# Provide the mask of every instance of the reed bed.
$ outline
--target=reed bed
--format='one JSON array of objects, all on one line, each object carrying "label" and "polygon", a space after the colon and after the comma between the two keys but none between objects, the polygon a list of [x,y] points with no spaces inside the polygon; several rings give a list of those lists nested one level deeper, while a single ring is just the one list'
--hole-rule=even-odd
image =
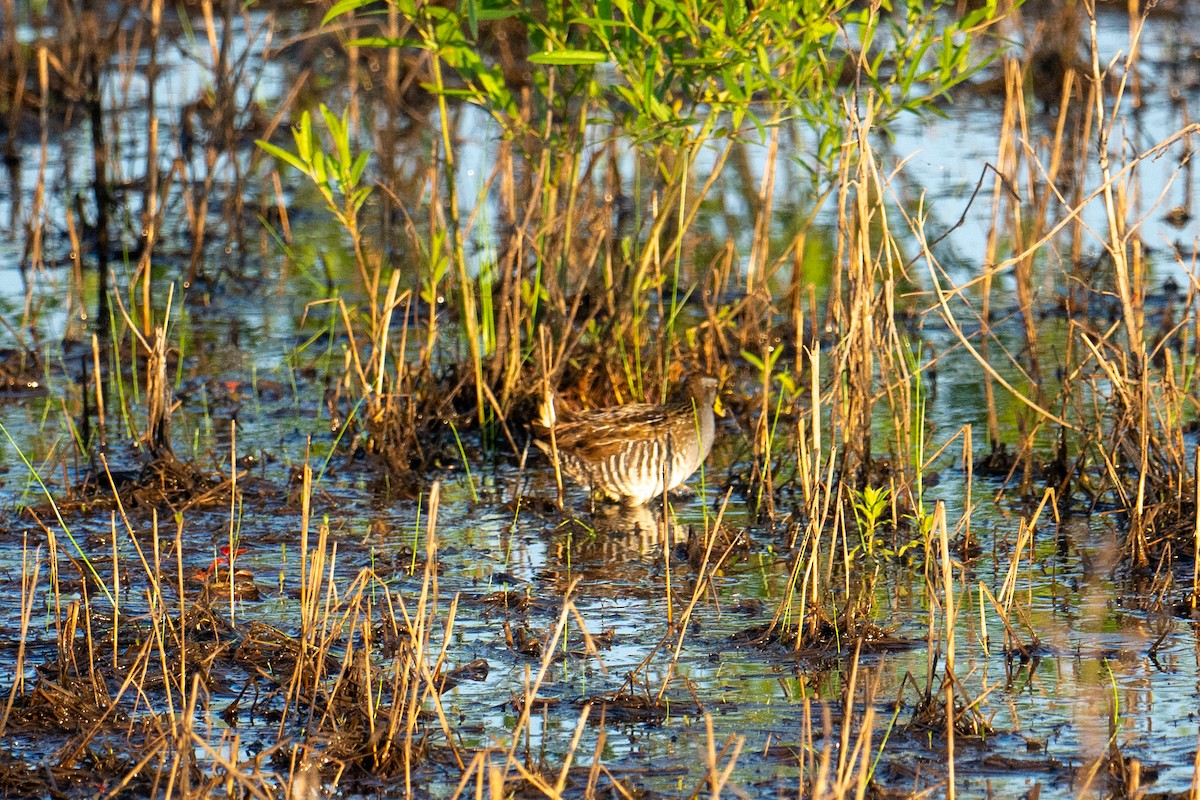
[{"label": "reed bed", "polygon": [[[1158,299],[1141,223],[1163,209],[1168,188],[1140,184],[1150,160],[1176,158],[1175,178],[1190,187],[1191,122],[1148,143],[1126,125],[1141,96],[1141,40],[1150,10],[1129,10],[1129,46],[1118,60],[1101,51],[1095,4],[925,6],[681,4],[458,5],[347,0],[328,6],[191,4],[180,10],[152,0],[92,9],[61,1],[42,11],[3,4],[5,21],[26,13],[39,35],[23,41],[9,23],[0,42],[0,101],[12,174],[30,153],[38,159],[32,194],[13,191],[11,230],[22,238],[26,302],[0,319],[13,341],[0,364],[0,390],[42,399],[64,435],[34,448],[3,430],[27,489],[7,530],[23,536],[13,584],[13,677],[0,711],[0,746],[47,737],[38,759],[0,758],[0,781],[15,794],[316,798],[336,792],[560,797],[639,796],[639,776],[613,764],[612,732],[684,722],[703,734],[700,767],[677,778],[679,796],[741,796],[746,761],[785,763],[790,783],[769,789],[812,798],[955,795],[990,766],[974,754],[1005,733],[976,668],[996,654],[1011,688],[1056,650],[1037,613],[1038,530],[1093,514],[1113,520],[1106,564],[1147,619],[1194,615],[1199,596],[1200,487],[1195,449],[1195,253],[1180,245],[1166,258],[1190,278]],[[579,407],[661,399],[686,373],[719,375],[732,444],[700,480],[698,510],[684,526],[669,501],[608,536],[604,514],[574,513],[531,493],[528,422],[549,389]],[[975,185],[971,203],[991,203],[990,230],[971,277],[945,259],[946,226],[887,148],[887,131],[908,113],[937,114],[968,91],[1001,107],[995,157]],[[698,690],[688,652],[706,647],[698,631],[721,615],[725,579],[757,559],[767,594],[728,642],[798,674],[789,739],[750,753],[746,731],[721,732],[720,703]],[[501,586],[444,588],[444,493],[464,490],[460,504],[546,525],[547,596]],[[301,285],[280,382],[217,380],[212,365],[237,338],[192,341],[190,319],[286,285]],[[1117,691],[1097,694],[1105,728],[1076,764],[1039,760],[1082,796],[1142,797],[1154,770],[1129,754]],[[368,558],[340,534],[341,470],[382,499],[416,508],[409,544]],[[455,707],[455,688],[488,682],[489,657],[465,658],[462,630],[492,622],[521,675],[503,707],[502,736]],[[658,610],[624,675],[608,675],[617,633],[587,592],[622,591],[604,570],[632,569]],[[245,446],[247,422],[273,396],[320,423],[281,478]],[[945,363],[977,370],[984,428],[933,429],[929,408]],[[50,142],[87,128],[89,181],[68,201],[55,196]],[[176,45],[204,66],[204,89],[168,99],[155,78]],[[794,167],[806,177],[806,205],[781,231],[777,181]],[[916,597],[922,637],[895,635],[883,619],[904,597]],[[258,516],[285,519],[268,562],[247,546]],[[923,651],[891,699],[880,695],[889,657]],[[971,521],[984,502],[1017,520],[1010,540]],[[957,519],[932,487],[944,471],[958,475]],[[747,210],[717,226],[711,207],[722,192]],[[905,772],[915,741],[940,754],[924,771]],[[565,698],[558,685],[581,674],[606,688]],[[266,67],[284,71],[270,103],[260,101]],[[1050,133],[1037,135],[1037,102],[1056,109]],[[1165,621],[1145,651],[1153,658],[1171,630]],[[46,345],[48,319],[62,319],[59,344]],[[256,605],[267,592],[280,601],[270,615]]]}]

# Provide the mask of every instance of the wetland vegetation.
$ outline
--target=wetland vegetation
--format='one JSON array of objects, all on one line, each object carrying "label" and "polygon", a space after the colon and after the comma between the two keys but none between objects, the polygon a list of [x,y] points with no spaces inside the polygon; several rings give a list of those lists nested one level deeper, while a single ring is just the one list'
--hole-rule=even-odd
[{"label": "wetland vegetation", "polygon": [[[1200,408],[1194,105],[1200,98],[1200,9],[1193,0],[1012,2],[567,0],[551,6],[514,0],[184,0],[0,0],[0,501],[0,795],[8,797],[794,797],[1199,798]],[[541,404],[551,393],[567,414],[664,399],[696,375],[716,376],[722,409],[711,454],[680,493],[638,507],[595,502],[533,444]]]}]

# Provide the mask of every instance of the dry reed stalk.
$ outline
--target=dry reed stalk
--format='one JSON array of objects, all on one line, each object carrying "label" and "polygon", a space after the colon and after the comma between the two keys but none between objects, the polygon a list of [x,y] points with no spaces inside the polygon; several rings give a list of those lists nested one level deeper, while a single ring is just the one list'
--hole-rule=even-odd
[{"label": "dry reed stalk", "polygon": [[[1015,266],[1017,262],[1051,243],[1055,237],[1069,226],[1081,226],[1081,214],[1087,206],[1104,195],[1118,180],[1126,180],[1132,171],[1144,161],[1156,159],[1178,142],[1187,141],[1200,131],[1200,123],[1191,123],[1168,135],[1112,171],[1110,176],[1098,186],[1089,190],[1080,187],[1078,196],[1070,201],[1056,193],[1056,200],[1065,207],[1065,214],[1052,225],[1045,229],[1041,237],[1035,240],[1030,240],[1024,249],[993,265],[991,269],[979,277],[955,286],[952,296],[956,296],[981,283],[990,275],[998,274]],[[1075,264],[1084,264],[1080,245],[1075,243],[1071,261]],[[1090,126],[1086,124],[1081,127],[1081,134],[1073,139],[1081,143],[1086,143]],[[1051,183],[1046,185],[1052,191],[1058,191]]]},{"label": "dry reed stalk", "polygon": [[[44,268],[44,254],[46,169],[49,157],[49,107],[50,101],[48,79],[48,50],[40,46],[37,50],[37,63],[40,97],[39,120],[40,133],[38,170],[27,230],[28,239],[26,244],[27,262],[22,264],[23,270],[28,270],[36,274]],[[27,280],[26,297],[22,318],[22,326],[28,329],[32,323],[34,280]],[[8,148],[13,149],[16,127],[10,127]],[[20,97],[13,98],[13,114],[18,113],[21,105]],[[13,197],[13,214],[18,214],[19,202]],[[23,86],[24,75],[18,79]]]},{"label": "dry reed stalk", "polygon": [[[1014,272],[1018,307],[1023,325],[1026,352],[1032,384],[1039,403],[1045,402],[1041,395],[1041,372],[1038,345],[1037,315],[1034,306],[1036,293],[1034,285],[1034,252],[1027,249],[1025,245],[1029,226],[1025,219],[1022,202],[1011,202],[1011,211],[1013,218],[1011,233],[1014,249],[1026,254],[1016,262]],[[1030,141],[1024,91],[1014,91],[1011,97],[1015,123],[1019,130],[1019,139],[1024,142]],[[1009,178],[1013,183],[1013,189],[1019,192],[1018,161],[1015,145],[1012,150],[1013,168]],[[1036,196],[1036,188],[1032,180],[1033,166],[1027,163],[1026,170],[1030,175],[1027,195]],[[1032,436],[1019,442],[1020,453],[1032,453]],[[1031,471],[1026,467],[1026,476]]]},{"label": "dry reed stalk", "polygon": [[944,673],[945,709],[946,719],[947,781],[947,800],[954,800],[956,793],[955,764],[955,729],[957,713],[955,707],[955,652],[957,611],[954,599],[954,586],[949,537],[947,528],[945,504],[939,499],[934,512],[933,525],[938,537],[940,560],[940,569],[943,581],[943,634],[945,638]]},{"label": "dry reed stalk", "polygon": [[[1114,129],[1121,117],[1115,112],[1110,116],[1106,114],[1104,88],[1107,74],[1101,71],[1094,0],[1089,0],[1084,4],[1088,15],[1093,91],[1092,95],[1098,128],[1097,163],[1103,183],[1103,202],[1107,218],[1109,237],[1105,244],[1112,262],[1121,306],[1127,345],[1136,363],[1134,368],[1141,369],[1141,357],[1144,352],[1144,304],[1140,302],[1144,295],[1144,287],[1140,283],[1139,276],[1131,272],[1127,251],[1129,233],[1124,214],[1125,210],[1114,192],[1115,183],[1109,159],[1108,149]],[[1125,61],[1125,68],[1113,101],[1113,110],[1120,108],[1124,88],[1136,51],[1136,39]]]},{"label": "dry reed stalk", "polygon": [[119,632],[121,625],[120,567],[119,550],[117,542],[116,521],[115,514],[110,514],[110,535],[112,559],[112,596],[114,600],[112,612],[111,637],[112,651],[112,666],[114,671],[119,670]]},{"label": "dry reed stalk", "polygon": [[[712,800],[719,800],[735,766],[746,738],[732,734],[719,755],[716,750],[715,739],[711,714],[706,712],[703,716],[705,727],[707,780]],[[719,761],[724,755],[727,759],[723,767]]]},{"label": "dry reed stalk", "polygon": [[[709,528],[709,517],[705,514],[705,551],[694,578],[692,595],[680,618],[678,626],[679,636],[671,656],[671,664],[667,673],[668,679],[664,681],[657,699],[661,701],[664,695],[669,678],[677,663],[685,638],[689,621],[696,606],[707,588],[711,586],[712,576],[717,572],[732,550],[734,543],[730,543],[710,569],[709,565],[725,513],[732,495],[732,487],[726,493],[716,517]],[[671,545],[669,541],[664,546],[669,549]]]},{"label": "dry reed stalk", "polygon": [[[53,598],[53,607],[52,614],[56,640],[59,644],[58,657],[58,664],[60,672],[64,671],[62,641],[75,641],[73,636],[69,639],[64,639],[63,623],[62,592],[58,560],[58,546],[57,535],[51,527],[41,525],[47,537],[47,556],[49,589]],[[78,606],[74,604],[77,613]]]},{"label": "dry reed stalk", "polygon": [[67,328],[64,334],[86,339],[83,332],[88,316],[88,312],[85,300],[85,286],[82,263],[82,246],[73,211],[66,208],[64,215],[68,239],[71,249],[68,257],[70,262],[69,283],[66,297],[65,320]]},{"label": "dry reed stalk", "polygon": [[[190,288],[204,272],[209,207],[218,176],[217,168],[224,155],[235,151],[235,121],[234,94],[237,89],[236,70],[240,69],[231,59],[232,40],[236,34],[233,23],[236,2],[224,2],[219,35],[212,0],[202,0],[201,9],[212,64],[213,82],[209,137],[204,149],[204,169],[198,201],[193,191],[194,177],[187,175],[183,185],[183,192],[187,206],[192,245],[184,288]],[[237,159],[230,158],[228,167],[234,171],[231,190],[227,194],[227,219],[233,229],[240,227],[240,220],[230,214],[232,205],[240,203],[242,179]],[[184,153],[185,168],[190,167],[191,159]],[[250,30],[249,19],[243,16],[245,30]],[[185,107],[184,115],[192,113],[193,107]]]},{"label": "dry reed stalk", "polygon": [[484,797],[484,782],[487,778],[490,768],[489,758],[491,751],[484,749],[480,749],[473,755],[471,760],[462,771],[454,791],[450,796],[450,800],[459,800],[469,788],[470,778],[475,777],[475,797]]},{"label": "dry reed stalk", "polygon": [[[1037,192],[1037,203],[1032,222],[1036,226],[1034,238],[1040,238],[1047,223],[1047,215],[1051,198],[1062,199],[1057,192],[1057,185],[1064,161],[1065,139],[1067,122],[1077,116],[1071,105],[1074,99],[1076,72],[1071,68],[1065,74],[1057,119],[1050,151],[1050,160],[1042,179],[1041,190]],[[1030,157],[1031,168],[1038,164],[1037,159]],[[1038,185],[1031,174],[1030,185]]]},{"label": "dry reed stalk", "polygon": [[[437,515],[440,502],[440,483],[434,482],[430,488],[426,530],[426,549],[425,568],[414,620],[406,618],[415,656],[422,665],[425,661],[424,656],[428,642],[427,620],[432,618],[432,611],[427,616],[426,609],[432,604],[436,607],[437,589],[436,555],[437,551],[436,527]],[[409,693],[404,718],[405,723],[404,738],[404,771],[406,791],[411,795],[412,787],[411,767],[413,762],[413,747],[419,711],[419,695],[415,691]]]},{"label": "dry reed stalk", "polygon": [[[174,459],[169,431],[173,406],[170,385],[166,375],[167,351],[167,339],[166,332],[170,323],[175,288],[173,282],[168,289],[162,325],[154,328],[153,343],[143,336],[125,306],[118,290],[113,292],[117,308],[132,337],[147,355],[146,392],[146,407],[147,427],[143,438],[153,459]],[[93,338],[93,353],[96,360],[96,374],[99,375],[98,363],[98,345]],[[102,410],[102,397],[97,379],[97,406]]]},{"label": "dry reed stalk", "polygon": [[1194,451],[1193,472],[1193,502],[1195,507],[1194,516],[1193,547],[1193,577],[1191,595],[1189,599],[1190,608],[1194,611],[1200,603],[1200,447]]},{"label": "dry reed stalk", "polygon": [[[884,188],[869,139],[874,122],[869,113],[862,118],[853,104],[847,104],[848,127],[855,146],[845,151],[844,164],[839,171],[839,208],[851,209],[849,216],[839,216],[839,264],[844,264],[845,274],[836,279],[838,287],[845,281],[845,298],[836,295],[832,302],[844,303],[835,313],[835,327],[842,333],[837,349],[837,373],[845,376],[834,429],[839,430],[843,475],[855,475],[855,479],[872,464],[872,420],[877,369],[886,386],[894,370],[903,376],[908,368],[902,363],[904,350],[894,326],[895,313],[896,245],[889,232],[887,211],[883,203]],[[900,419],[912,420],[912,414],[904,411]],[[912,433],[903,438],[912,441]]]},{"label": "dry reed stalk", "polygon": [[139,543],[131,535],[150,584],[147,592],[155,640],[159,656],[159,666],[162,672],[165,696],[168,716],[173,718],[175,714],[174,692],[171,681],[172,673],[168,659],[168,640],[173,641],[182,653],[185,626],[182,617],[178,628],[174,625],[167,611],[166,599],[163,595],[161,582],[162,570],[159,535],[159,523],[157,509],[152,510],[151,531],[153,550],[153,566],[147,563]]},{"label": "dry reed stalk", "polygon": [[963,437],[961,467],[965,475],[965,485],[963,511],[959,524],[963,531],[963,553],[970,553],[974,544],[972,535],[971,520],[976,507],[973,498],[974,459],[973,452],[973,427],[969,424],[962,429]]},{"label": "dry reed stalk", "polygon": [[[142,308],[142,331],[146,337],[152,333],[153,312],[151,286],[153,256],[159,232],[162,228],[164,216],[176,172],[183,169],[181,162],[175,162],[160,185],[160,178],[157,166],[157,154],[155,150],[152,162],[154,166],[152,175],[147,182],[154,185],[154,191],[146,194],[149,201],[143,212],[143,242],[136,272],[129,282],[134,285],[140,280],[142,288],[141,296]],[[158,133],[158,118],[152,118],[150,125],[150,137],[156,144]]]},{"label": "dry reed stalk", "polygon": [[[431,203],[431,215],[440,215],[444,209],[449,218],[436,220],[440,224],[432,230],[448,230],[447,256],[459,282],[458,289],[461,319],[464,326],[475,384],[477,416],[480,427],[487,425],[483,389],[483,355],[480,339],[480,324],[475,284],[468,276],[463,228],[461,224],[456,169],[454,119],[450,114],[446,101],[441,57],[435,54],[428,62],[432,70],[437,104],[440,136],[434,138],[433,162],[442,164],[445,183],[445,207],[439,202]],[[436,198],[441,197],[436,187],[431,187],[430,196]],[[377,297],[376,287],[369,284],[371,298]],[[437,170],[431,170],[431,178],[436,174]]]},{"label": "dry reed stalk", "polygon": [[829,547],[830,558],[823,576],[820,567],[823,551],[822,534],[832,519],[835,524],[842,512],[844,483],[834,481],[836,459],[832,455],[826,463],[829,470],[823,483],[816,516],[808,518],[805,524],[805,535],[795,556],[787,584],[788,588],[781,601],[771,622],[772,629],[793,612],[792,605],[796,603],[793,650],[798,650],[809,642],[807,636],[816,630],[822,620],[821,603],[831,583],[835,547]]},{"label": "dry reed stalk", "polygon": [[[760,405],[754,427],[754,440],[753,444],[754,458],[752,482],[756,487],[754,506],[756,516],[762,515],[764,502],[766,519],[775,520],[775,510],[771,443],[772,435],[771,414],[771,390],[772,370],[764,368],[759,371],[760,381]],[[761,357],[763,366],[774,364],[770,351],[774,349],[773,345],[764,342]]]},{"label": "dry reed stalk", "polygon": [[861,650],[861,639],[855,642],[854,654],[850,661],[850,670],[849,675],[844,685],[840,701],[843,711],[842,723],[838,738],[837,759],[835,770],[835,793],[840,794],[840,786],[850,764],[849,753],[849,745],[852,727],[853,710],[855,706],[855,696],[857,692]]},{"label": "dry reed stalk", "polygon": [[[239,542],[238,527],[240,497],[237,484],[238,474],[237,451],[237,419],[230,419],[230,488],[229,521],[227,531],[227,549],[226,564],[228,576],[229,623],[231,628],[236,628],[236,586],[235,573]],[[214,572],[220,572],[219,560],[215,566]],[[152,396],[148,385],[148,396]],[[159,333],[159,340],[165,338]]]},{"label": "dry reed stalk", "polygon": [[[669,501],[664,490],[662,514],[656,527],[659,534],[662,555],[664,575],[664,594],[667,626],[671,627],[674,623],[674,595],[672,586],[671,561],[671,552],[673,548],[669,524],[671,511]],[[666,464],[664,459],[663,485],[666,486]]]},{"label": "dry reed stalk", "polygon": [[530,681],[527,676],[525,693],[522,704],[521,713],[510,734],[511,740],[505,760],[504,772],[517,766],[516,753],[522,735],[528,733],[531,710],[534,706],[538,692],[556,658],[558,643],[563,635],[574,608],[571,598],[580,579],[575,578],[564,594],[563,606],[555,626],[543,648],[543,657],[536,677]]},{"label": "dry reed stalk", "polygon": [[[147,361],[146,395],[147,407],[147,426],[146,437],[149,452],[153,458],[174,458],[170,435],[171,415],[173,405],[170,386],[166,373],[167,359],[167,337],[166,333],[174,287],[173,283],[168,293],[167,308],[163,325],[155,327],[153,344],[149,346],[149,357]],[[236,464],[233,464],[232,479],[236,481]]]},{"label": "dry reed stalk", "polygon": [[[771,631],[782,624],[795,630],[794,650],[805,645],[809,624],[819,621],[810,618],[809,608],[818,609],[823,593],[821,585],[829,586],[828,577],[823,582],[819,568],[824,531],[831,521],[836,522],[841,511],[843,484],[835,479],[838,462],[836,450],[832,445],[827,455],[822,453],[823,442],[822,429],[823,406],[820,385],[821,370],[819,348],[809,349],[811,390],[811,410],[808,419],[802,416],[797,419],[796,455],[797,475],[803,500],[803,525],[795,527],[790,537],[789,548],[796,549],[784,593],[769,624]],[[832,571],[832,560],[827,573]]]},{"label": "dry reed stalk", "polygon": [[[1017,582],[1021,558],[1026,547],[1030,547],[1030,569],[1036,565],[1036,556],[1032,549],[1034,544],[1034,530],[1042,512],[1053,497],[1053,490],[1047,490],[1032,515],[1027,519],[1020,519],[1017,540],[1009,559],[1008,569],[997,600],[992,600],[1006,626],[1005,651],[1010,653],[1015,648],[1026,654],[1027,650],[1016,638],[1015,631],[1009,624],[1016,600]],[[1032,588],[1030,588],[1026,604],[1032,604]],[[1032,626],[1028,628],[1033,632]]]},{"label": "dry reed stalk", "polygon": [[13,683],[0,720],[0,737],[4,734],[17,694],[25,695],[25,649],[41,568],[40,546],[36,551],[31,574],[27,538],[23,536],[22,546],[20,613],[20,625],[16,657],[12,669]]},{"label": "dry reed stalk", "polygon": [[[551,417],[547,426],[550,434],[551,460],[554,471],[556,490],[556,507],[561,511],[564,507],[564,485],[559,454],[557,446],[555,419]],[[550,386],[548,370],[551,366],[548,355],[547,338],[547,332],[544,326],[538,326],[538,332],[541,357],[539,362],[542,368],[542,389],[543,403],[548,403],[553,414],[553,398]]]},{"label": "dry reed stalk", "polygon": [[[580,179],[580,167],[583,147],[579,144],[585,141],[588,122],[589,103],[584,102],[579,105],[577,122],[572,130],[573,140],[567,146],[565,156],[559,155],[565,163],[560,169],[564,174],[562,178],[567,183],[567,197],[563,216],[561,252],[555,262],[561,271],[566,272],[572,264],[573,250],[572,246],[577,214],[581,212],[577,207],[579,201]],[[591,264],[592,260],[584,260],[584,264]]]},{"label": "dry reed stalk", "polygon": [[[445,613],[446,620],[440,649],[431,665],[428,652],[415,654],[418,672],[423,680],[423,689],[417,705],[410,710],[410,715],[407,720],[410,725],[415,725],[419,720],[419,707],[428,702],[432,703],[440,725],[452,754],[456,760],[459,768],[463,767],[462,755],[455,742],[455,735],[440,698],[438,675],[442,674],[448,654],[448,649],[453,640],[454,623],[457,618],[459,596],[455,595]],[[427,626],[431,628],[436,616],[437,608],[435,603],[429,608]],[[436,571],[431,574],[431,580],[436,581]]]},{"label": "dry reed stalk", "polygon": [[99,429],[99,444],[102,449],[105,445],[106,421],[104,399],[104,388],[101,368],[99,339],[97,334],[92,334],[91,339],[92,361],[92,372],[95,385],[94,389],[96,397],[96,412]]},{"label": "dry reed stalk", "polygon": [[[92,741],[100,732],[109,718],[114,716],[118,710],[118,704],[131,687],[136,688],[139,699],[148,702],[142,685],[137,679],[145,680],[145,668],[149,663],[153,642],[148,638],[141,646],[129,667],[116,695],[106,699],[106,704],[100,707],[102,711],[98,717],[83,734],[71,741],[68,746],[56,754],[61,765],[71,766],[86,753]],[[158,717],[152,713],[150,719],[158,733],[164,733]],[[126,733],[132,733],[132,723]]]},{"label": "dry reed stalk", "polygon": [[[150,0],[149,19],[145,73],[146,81],[145,108],[150,121],[149,137],[146,146],[145,184],[143,189],[142,206],[142,222],[149,246],[153,222],[157,214],[159,169],[158,164],[159,154],[157,104],[157,86],[159,74],[158,51],[160,37],[163,6],[163,0]],[[144,333],[149,333],[150,329],[147,324],[143,329]]]},{"label": "dry reed stalk", "polygon": [[[1009,176],[1012,171],[1013,138],[1014,96],[1025,89],[1025,81],[1015,61],[1005,59],[1004,64],[1004,104],[1000,128],[1000,141],[997,145],[995,179],[992,183],[991,198],[991,223],[984,249],[984,270],[979,302],[980,307],[979,352],[984,361],[991,362],[991,288],[995,273],[990,266],[996,263],[997,243],[1000,231],[1001,198],[1010,198]],[[988,445],[994,451],[1001,444],[1000,419],[996,409],[996,389],[991,374],[984,374],[983,380],[984,402],[988,411]]]},{"label": "dry reed stalk", "polygon": [[[954,336],[986,374],[1009,392],[1012,397],[1046,420],[1069,430],[1077,430],[1077,426],[1073,425],[1060,415],[1056,415],[1017,389],[997,371],[996,367],[986,360],[963,331],[962,327],[949,304],[951,298],[961,294],[973,281],[963,285],[959,285],[948,291],[942,285],[945,275],[929,248],[929,244],[920,226],[913,226],[913,232],[917,237],[922,249],[922,256],[926,261],[931,284],[940,314]],[[1016,361],[1010,357],[1010,363],[1016,365]]]},{"label": "dry reed stalk", "polygon": [[811,701],[806,698],[804,705],[804,729],[806,733],[804,744],[805,751],[811,753],[820,753],[820,760],[815,766],[810,762],[808,772],[810,776],[811,792],[814,798],[823,798],[828,796],[831,764],[833,757],[833,744],[835,740],[829,705],[825,702],[821,703],[823,744],[819,749],[813,745],[813,727],[811,723]]},{"label": "dry reed stalk", "polygon": [[[851,669],[855,684],[861,683],[863,696],[862,703],[864,710],[861,718],[855,727],[856,731],[852,745],[850,739],[843,734],[842,747],[849,748],[849,753],[844,759],[839,752],[839,766],[835,785],[836,797],[841,798],[853,795],[858,800],[865,798],[872,771],[871,767],[872,745],[875,721],[875,698],[879,677],[878,672],[873,680],[868,677],[859,682],[858,675],[861,668],[859,661],[861,640],[856,645]],[[854,723],[854,702],[844,704],[843,732]],[[845,696],[852,701],[857,690],[851,685]]]},{"label": "dry reed stalk", "polygon": [[315,565],[310,564],[310,547],[311,503],[313,484],[309,444],[306,448],[305,457],[301,467],[301,515],[299,553],[299,585],[300,631],[297,637],[299,648],[293,673],[287,689],[285,705],[277,732],[277,738],[283,738],[287,711],[293,699],[298,702],[301,676],[307,667],[308,653],[315,637],[313,633],[315,600],[312,595],[312,576]]},{"label": "dry reed stalk", "polygon": [[[660,240],[675,215],[668,213],[660,214],[652,207],[652,223],[648,238],[651,246],[645,248],[637,266],[636,276],[646,276],[655,265],[660,265],[673,259],[686,234],[691,228],[704,200],[721,174],[733,147],[735,141],[731,137],[724,148],[720,150],[709,171],[708,176],[696,194],[690,200],[680,217],[673,236],[663,249]],[[675,208],[688,183],[687,177],[702,149],[702,145],[710,142],[710,135],[717,120],[716,115],[709,115],[700,129],[684,147],[684,156],[676,161],[676,166],[660,200],[662,209]],[[643,283],[641,279],[635,278],[635,287]]]},{"label": "dry reed stalk", "polygon": [[159,762],[157,768],[152,771],[155,776],[154,787],[149,796],[157,796],[157,785],[162,776],[163,768],[168,751],[168,736],[161,735],[145,744],[141,759],[127,772],[121,780],[115,783],[104,796],[105,800],[111,800],[122,795],[133,780],[143,775],[148,766],[157,758]]},{"label": "dry reed stalk", "polygon": [[[584,792],[584,800],[594,800],[597,795],[597,786],[602,766],[602,757],[607,741],[604,710],[601,708],[601,717],[594,750],[592,756],[592,763],[588,773],[588,779]],[[614,786],[623,796],[632,800],[628,792],[626,792],[619,782],[612,780]],[[1200,773],[1200,765],[1196,770]]]}]

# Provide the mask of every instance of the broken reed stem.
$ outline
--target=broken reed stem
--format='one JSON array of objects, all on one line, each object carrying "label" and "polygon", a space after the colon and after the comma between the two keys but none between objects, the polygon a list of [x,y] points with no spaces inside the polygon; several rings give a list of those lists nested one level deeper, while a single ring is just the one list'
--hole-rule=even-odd
[{"label": "broken reed stem", "polygon": [[22,550],[21,581],[20,629],[15,662],[12,670],[13,682],[3,713],[0,717],[0,736],[4,735],[16,697],[25,693],[25,684],[24,680],[26,643],[41,569],[40,546],[35,552],[32,574],[30,572],[30,563],[27,537],[23,537]]},{"label": "broken reed stem", "polygon": [[511,739],[505,762],[505,771],[516,765],[516,751],[520,743],[520,737],[527,730],[534,701],[551,665],[556,660],[558,643],[565,629],[573,608],[572,595],[581,578],[576,577],[564,593],[563,605],[553,632],[543,649],[543,656],[537,676],[531,682],[527,681],[526,693],[522,703],[521,714],[511,733]]},{"label": "broken reed stem", "polygon": [[[229,620],[231,628],[236,628],[236,582],[234,576],[238,543],[237,528],[237,511],[238,495],[237,480],[238,474],[237,451],[237,419],[230,419],[230,497],[226,563],[228,579]],[[214,573],[220,574],[220,559],[217,558]]]},{"label": "broken reed stem", "polygon": [[956,618],[953,575],[946,512],[944,501],[938,500],[934,512],[934,525],[938,536],[943,582],[943,616],[945,643],[944,686],[945,695],[947,766],[947,800],[954,800],[956,793],[955,764],[955,679],[954,675],[955,659]]},{"label": "broken reed stem", "polygon": [[[706,514],[705,552],[695,576],[692,595],[688,604],[681,615],[678,627],[679,636],[672,654],[671,665],[672,672],[679,657],[684,643],[689,622],[696,606],[706,590],[712,584],[712,575],[716,573],[729,553],[728,549],[718,559],[717,563],[709,568],[714,546],[717,540],[725,513],[734,489],[730,488],[726,493],[711,529],[707,527],[708,518]],[[662,699],[666,686],[665,680],[657,700]]]},{"label": "broken reed stem", "polygon": [[97,335],[93,333],[91,337],[93,364],[93,377],[95,388],[96,412],[100,435],[99,440],[100,447],[103,448],[105,441],[106,421],[105,412],[103,383],[101,367],[99,340]]},{"label": "broken reed stem", "polygon": [[[157,509],[151,509],[151,530],[153,549],[153,569],[146,574],[152,587],[147,593],[154,624],[154,631],[160,659],[160,667],[164,676],[164,692],[169,716],[175,717],[174,690],[170,678],[171,672],[167,656],[167,632],[171,632],[171,637],[179,646],[182,652],[182,641],[185,634],[185,622],[181,617],[178,631],[171,623],[159,578],[162,574],[162,567],[159,534],[159,522]],[[141,551],[135,540],[135,546]],[[142,562],[145,567],[144,556]]]},{"label": "broken reed stem", "polygon": [[[426,530],[426,545],[425,568],[414,620],[406,619],[413,646],[414,659],[423,665],[428,642],[428,632],[426,622],[432,613],[427,611],[431,606],[435,608],[437,599],[437,549],[436,526],[440,502],[440,482],[436,481],[430,486]],[[404,782],[409,797],[412,792],[412,780],[413,748],[419,712],[420,692],[412,691],[409,695],[405,716],[404,745]]]},{"label": "broken reed stem", "polygon": [[120,554],[117,540],[116,521],[115,513],[110,513],[110,528],[112,563],[112,595],[114,599],[112,624],[111,628],[112,664],[114,671],[119,670],[119,632],[121,625],[120,596]]},{"label": "broken reed stem", "polygon": [[548,354],[547,333],[544,326],[538,326],[539,345],[541,352],[541,371],[543,406],[547,411],[544,415],[543,422],[550,422],[549,426],[551,453],[551,459],[554,471],[556,490],[556,507],[561,511],[564,507],[564,485],[558,448],[556,439],[557,413],[547,371],[549,363]]},{"label": "broken reed stem", "polygon": [[721,755],[727,755],[727,761],[723,768],[720,764],[720,757],[716,751],[712,715],[705,711],[704,716],[706,739],[707,775],[710,791],[711,800],[719,800],[745,743],[745,738],[741,736],[731,736],[723,750]]},{"label": "broken reed stem", "polygon": [[842,692],[841,701],[843,712],[843,720],[838,741],[838,754],[836,772],[839,784],[842,776],[846,773],[849,756],[849,742],[851,734],[853,712],[858,679],[858,672],[860,664],[861,638],[855,641],[855,648],[853,656],[850,661],[850,671]]},{"label": "broken reed stem", "polygon": [[973,543],[972,536],[971,520],[975,508],[973,500],[973,425],[967,424],[963,429],[962,462],[962,468],[965,473],[965,498],[962,524],[965,547],[963,552],[970,552]]},{"label": "broken reed stem", "polygon": [[299,562],[300,574],[299,578],[301,619],[301,648],[305,641],[310,641],[312,620],[309,610],[310,605],[308,576],[309,562],[309,537],[311,521],[311,503],[313,476],[310,462],[311,438],[306,445],[305,457],[301,469],[301,520]]}]

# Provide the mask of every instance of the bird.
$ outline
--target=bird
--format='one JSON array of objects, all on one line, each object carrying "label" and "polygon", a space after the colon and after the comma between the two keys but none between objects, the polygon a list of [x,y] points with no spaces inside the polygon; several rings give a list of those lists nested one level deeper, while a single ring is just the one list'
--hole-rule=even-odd
[{"label": "bird", "polygon": [[719,414],[718,380],[710,376],[696,375],[689,379],[671,400],[662,404],[635,403],[582,412],[556,411],[552,395],[548,393],[532,426],[537,446],[558,462],[569,477],[594,493],[631,507],[642,506],[653,498],[680,485],[694,473],[710,452],[715,436],[714,407]]}]

